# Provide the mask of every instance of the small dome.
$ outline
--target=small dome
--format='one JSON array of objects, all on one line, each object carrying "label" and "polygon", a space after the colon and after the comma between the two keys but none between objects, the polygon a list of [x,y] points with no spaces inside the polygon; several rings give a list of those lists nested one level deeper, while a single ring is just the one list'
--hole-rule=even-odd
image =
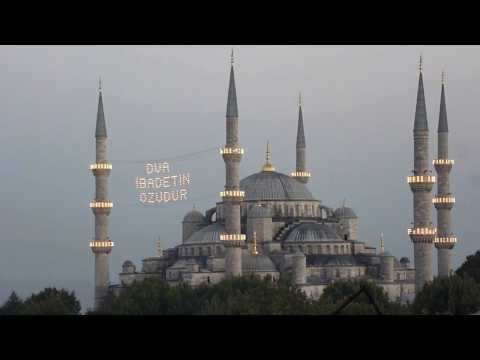
[{"label": "small dome", "polygon": [[411,262],[410,261],[408,257],[403,257],[400,259],[400,263],[404,264],[403,263],[407,264]]},{"label": "small dome", "polygon": [[266,206],[262,205],[255,205],[250,209],[248,213],[248,217],[253,218],[270,218],[272,217],[272,213],[270,208]]},{"label": "small dome", "polygon": [[122,272],[125,273],[134,273],[136,270],[136,268],[132,261],[128,260],[127,260],[123,263],[122,268]]},{"label": "small dome", "polygon": [[337,209],[336,209],[334,213],[336,217],[340,218],[349,219],[357,219],[357,215],[355,213],[351,208],[344,206]]},{"label": "small dome", "polygon": [[184,216],[183,222],[206,223],[206,219],[204,216],[204,215],[194,208]]},{"label": "small dome", "polygon": [[248,271],[253,272],[257,271],[264,272],[276,272],[278,271],[272,261],[268,256],[264,255],[252,255],[246,250],[242,255],[242,271]]},{"label": "small dome", "polygon": [[220,234],[226,233],[225,226],[219,223],[213,223],[213,224],[206,226],[199,230],[195,232],[187,239],[186,238],[185,244],[196,244],[218,242],[222,242],[220,239]]},{"label": "small dome", "polygon": [[286,236],[285,241],[288,242],[307,242],[330,241],[337,241],[341,239],[332,226],[326,224],[313,222],[305,222],[298,225]]}]

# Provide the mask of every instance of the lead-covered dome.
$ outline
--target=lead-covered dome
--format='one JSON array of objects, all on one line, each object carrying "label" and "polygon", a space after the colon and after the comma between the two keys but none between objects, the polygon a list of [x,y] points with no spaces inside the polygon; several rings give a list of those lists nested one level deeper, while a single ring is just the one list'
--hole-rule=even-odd
[{"label": "lead-covered dome", "polygon": [[226,233],[224,225],[217,223],[212,224],[207,226],[199,230],[194,233],[187,239],[186,238],[185,244],[207,243],[216,242],[221,242],[220,238],[220,234]]},{"label": "lead-covered dome", "polygon": [[183,222],[203,223],[207,223],[206,219],[203,214],[194,208],[184,216]]},{"label": "lead-covered dome", "polygon": [[326,224],[313,222],[304,222],[297,226],[292,230],[288,234],[285,239],[286,242],[307,242],[330,241],[334,241],[341,240],[340,237],[332,226]]},{"label": "lead-covered dome", "polygon": [[315,200],[310,192],[305,185],[287,175],[273,171],[264,171],[250,175],[242,180],[241,179],[240,186],[241,190],[245,191],[245,201],[254,200],[258,201],[265,200]]},{"label": "lead-covered dome", "polygon": [[268,256],[259,254],[257,255],[251,255],[247,250],[242,253],[242,270],[248,272],[276,272],[278,271],[275,266],[272,260]]},{"label": "lead-covered dome", "polygon": [[348,219],[349,218],[353,219],[357,219],[357,216],[353,210],[353,209],[350,208],[345,206],[339,207],[341,208],[336,209],[334,213],[336,217]]}]

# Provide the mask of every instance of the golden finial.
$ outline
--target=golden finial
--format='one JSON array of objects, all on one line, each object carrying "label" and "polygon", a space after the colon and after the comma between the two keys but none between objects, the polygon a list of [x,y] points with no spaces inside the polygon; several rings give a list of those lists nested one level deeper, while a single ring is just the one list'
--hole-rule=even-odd
[{"label": "golden finial", "polygon": [[269,141],[267,141],[266,160],[266,161],[263,167],[263,171],[274,171],[276,170],[274,166],[271,163],[271,150]]},{"label": "golden finial", "polygon": [[101,76],[99,76],[99,91],[102,91],[102,87]]},{"label": "golden finial", "polygon": [[445,69],[442,69],[441,81],[442,85],[445,85]]},{"label": "golden finial", "polygon": [[300,108],[302,105],[302,101],[301,92],[299,92],[299,104]]},{"label": "golden finial", "polygon": [[380,235],[380,254],[383,254],[384,252],[384,244],[383,231]]},{"label": "golden finial", "polygon": [[253,249],[252,254],[254,255],[258,255],[257,246],[256,236],[256,232],[254,230],[253,235]]},{"label": "golden finial", "polygon": [[423,69],[422,65],[423,65],[422,57],[422,53],[420,53],[419,66],[419,72],[422,73],[422,69]]},{"label": "golden finial", "polygon": [[232,67],[234,63],[234,50],[235,49],[231,48],[231,55],[230,57]]}]

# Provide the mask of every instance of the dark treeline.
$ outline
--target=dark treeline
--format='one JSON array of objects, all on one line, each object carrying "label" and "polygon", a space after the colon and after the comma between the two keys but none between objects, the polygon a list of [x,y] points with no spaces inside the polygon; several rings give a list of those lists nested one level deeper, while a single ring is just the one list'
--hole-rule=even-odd
[{"label": "dark treeline", "polygon": [[[411,305],[390,301],[383,289],[371,281],[359,279],[353,280],[339,280],[327,286],[319,300],[314,300],[308,297],[286,277],[274,282],[269,276],[263,279],[250,275],[226,279],[216,284],[199,286],[194,288],[185,284],[171,286],[162,280],[150,279],[133,283],[119,297],[109,296],[102,308],[97,311],[88,310],[86,314],[137,315],[324,315],[332,314],[356,294],[360,294],[341,309],[341,314],[367,315],[378,313],[370,299],[372,299],[381,314],[470,314],[480,310],[480,251],[468,258],[457,271],[447,278],[435,278],[433,282],[427,283]],[[23,300],[13,291],[8,300],[0,307],[0,315],[68,314],[73,315],[80,315],[81,306],[74,293],[63,289],[47,288]],[[367,291],[358,293],[362,287]]]}]

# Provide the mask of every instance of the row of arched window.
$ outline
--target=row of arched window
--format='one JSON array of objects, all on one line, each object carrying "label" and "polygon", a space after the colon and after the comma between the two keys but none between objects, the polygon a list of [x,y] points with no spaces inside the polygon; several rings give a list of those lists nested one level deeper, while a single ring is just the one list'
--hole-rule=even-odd
[{"label": "row of arched window", "polygon": [[[324,218],[325,217],[321,210],[320,205],[312,203],[313,204],[304,204],[296,203],[298,204],[288,203],[278,203],[269,203],[268,205],[272,212],[272,217],[320,217]],[[220,205],[218,208],[219,215],[220,218],[224,218],[223,209]],[[241,207],[242,216],[246,216],[246,207]],[[250,210],[258,204],[250,204],[247,209]]]},{"label": "row of arched window", "polygon": [[329,244],[325,245],[303,245],[293,246],[291,245],[287,247],[290,252],[294,252],[297,248],[298,249],[305,254],[351,254],[351,248],[349,244],[337,245],[332,245]]},{"label": "row of arched window", "polygon": [[203,246],[205,247],[200,246],[180,247],[179,250],[179,256],[219,256],[223,255],[224,249],[223,251],[223,246],[218,245],[216,246]]},{"label": "row of arched window", "polygon": [[337,268],[338,269],[322,269],[319,274],[321,278],[329,280],[332,279],[349,278],[353,278],[365,275],[366,273],[364,268],[349,268],[345,270],[347,271],[341,271]]}]

